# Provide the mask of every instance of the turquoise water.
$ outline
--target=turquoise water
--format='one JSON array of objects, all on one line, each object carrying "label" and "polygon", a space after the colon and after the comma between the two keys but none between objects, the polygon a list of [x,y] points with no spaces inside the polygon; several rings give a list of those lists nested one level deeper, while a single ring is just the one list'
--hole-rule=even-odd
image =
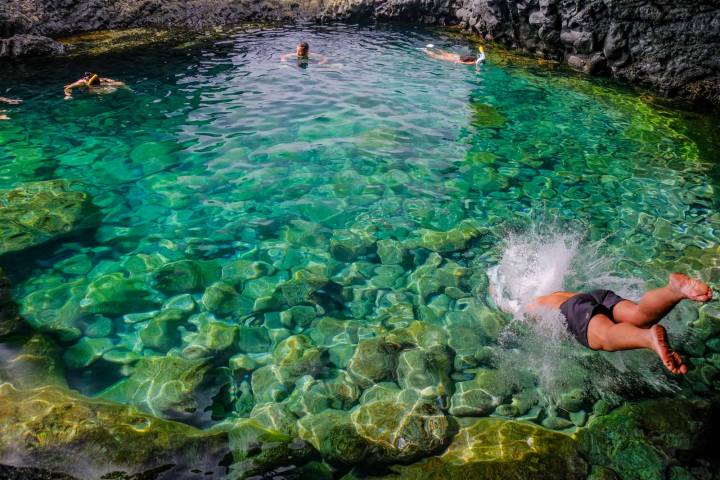
[{"label": "turquoise water", "polygon": [[[568,412],[555,412],[554,401],[573,389],[583,392],[582,409],[589,411],[611,381],[587,388],[593,368],[548,372],[552,359],[490,300],[486,271],[501,259],[510,230],[535,239],[540,252],[546,235],[568,231],[595,248],[585,270],[603,274],[591,260],[609,259],[613,283],[624,277],[656,282],[674,268],[717,281],[717,245],[720,240],[718,149],[720,142],[714,121],[646,103],[638,94],[604,82],[540,68],[494,53],[480,70],[434,61],[417,49],[427,43],[458,49],[466,45],[438,31],[392,28],[321,27],[308,29],[266,30],[188,48],[146,48],[125,53],[34,66],[32,76],[18,69],[0,77],[0,92],[25,99],[23,106],[7,108],[12,120],[0,123],[0,189],[9,189],[29,181],[62,178],[79,180],[103,212],[99,227],[21,254],[5,255],[0,264],[8,271],[24,316],[36,330],[47,332],[62,346],[69,384],[86,394],[134,404],[157,415],[205,426],[249,415],[254,404],[285,403],[298,418],[330,407],[351,410],[359,404],[359,393],[343,400],[313,398],[306,381],[370,386],[345,374],[361,340],[391,334],[418,321],[443,329],[454,352],[443,375],[414,364],[378,379],[429,394],[447,415],[454,392],[473,378],[473,369],[502,367],[515,392],[540,392],[536,410],[512,410],[509,393],[494,413],[536,421],[560,415],[559,429],[570,429]],[[208,367],[204,378],[179,395],[136,386],[140,358],[188,358]],[[128,83],[130,90],[104,95],[79,94],[64,102],[61,87],[87,69]],[[680,388],[650,357],[640,356],[637,380],[653,391]],[[278,61],[302,39],[330,60],[325,64]],[[570,342],[553,345],[553,354],[569,360],[587,354]],[[276,346],[318,356],[311,361],[287,360]],[[181,372],[168,369],[152,373],[163,386]],[[172,319],[150,325],[162,309],[180,312]],[[697,312],[689,311],[675,328],[681,335]],[[281,380],[258,379],[267,365]],[[455,408],[449,411],[460,418],[469,409]],[[603,279],[585,278],[577,283],[594,284]],[[612,395],[630,396],[620,385]],[[278,370],[295,361],[293,373]],[[415,383],[407,370],[419,369]]]}]

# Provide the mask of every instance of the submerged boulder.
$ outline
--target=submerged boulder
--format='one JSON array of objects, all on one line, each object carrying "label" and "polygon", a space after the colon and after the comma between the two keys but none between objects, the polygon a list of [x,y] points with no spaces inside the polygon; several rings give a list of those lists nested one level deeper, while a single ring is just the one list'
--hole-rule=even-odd
[{"label": "submerged boulder", "polygon": [[585,480],[587,476],[588,466],[581,456],[576,442],[568,436],[550,431],[529,423],[493,418],[483,418],[460,430],[446,451],[441,455],[424,459],[412,465],[390,467],[395,473],[384,478],[398,480],[442,479],[447,480],[473,479],[478,480],[532,480],[540,478],[574,480]]},{"label": "submerged boulder", "polygon": [[272,472],[286,472],[291,471],[298,466],[306,463],[317,455],[311,445],[302,439],[274,430],[263,425],[255,419],[244,418],[236,421],[228,432],[234,461],[230,468],[231,472],[231,478],[279,478],[274,476]]},{"label": "submerged boulder", "polygon": [[12,299],[10,293],[10,283],[0,267],[0,338],[16,333],[22,330],[24,326],[24,322],[19,313],[19,307]]},{"label": "submerged boulder", "polygon": [[367,459],[372,447],[366,439],[359,435],[348,412],[340,410],[327,409],[319,413],[305,416],[298,423],[298,433],[300,437],[314,446],[326,461],[335,465],[341,465],[348,466],[355,465]]},{"label": "submerged boulder", "polygon": [[222,432],[205,432],[183,424],[157,418],[127,406],[105,401],[88,399],[74,392],[60,388],[48,387],[29,390],[18,390],[9,384],[1,384],[0,389],[0,458],[12,458],[15,465],[31,465],[86,478],[89,471],[97,478],[111,472],[123,472],[130,475],[165,466],[169,468],[164,473],[169,479],[192,469],[205,473],[207,478],[221,478],[224,468],[219,465],[227,453],[227,435]]},{"label": "submerged boulder", "polygon": [[88,193],[80,190],[77,183],[66,180],[52,180],[28,183],[11,190],[0,191],[0,255],[21,250],[72,234],[80,230],[97,226],[100,219],[99,210],[94,206]]},{"label": "submerged boulder", "polygon": [[163,357],[150,357],[139,360],[131,376],[118,382],[99,394],[99,398],[136,405],[155,415],[171,418],[187,418],[202,415],[203,400],[199,392],[210,369],[210,365],[205,360],[199,359],[190,360],[180,357],[167,355]]},{"label": "submerged boulder", "polygon": [[0,383],[8,383],[19,389],[25,389],[51,386],[66,387],[67,383],[65,378],[63,364],[60,358],[60,352],[56,345],[41,334],[34,335],[11,342],[5,343],[0,351]]},{"label": "submerged boulder", "polygon": [[420,398],[412,391],[400,390],[395,393],[390,393],[371,399],[366,397],[361,405],[352,412],[352,420],[359,435],[365,439],[372,448],[376,459],[384,463],[402,463],[411,462],[438,451],[445,445],[449,435],[449,421],[434,402]]},{"label": "submerged boulder", "polygon": [[704,400],[692,401],[680,399],[656,399],[625,405],[606,415],[593,417],[584,429],[578,431],[577,436],[590,462],[611,469],[624,479],[633,480],[646,480],[663,478],[671,465],[695,459],[700,455],[706,455],[705,461],[714,459],[717,455],[707,447],[713,444],[713,434],[720,422],[720,410],[715,402]]},{"label": "submerged boulder", "polygon": [[364,340],[359,343],[351,360],[348,366],[348,371],[356,382],[364,388],[368,388],[373,384],[385,380],[392,379],[395,375],[398,354],[400,349],[399,345],[389,342],[382,338],[373,338]]}]

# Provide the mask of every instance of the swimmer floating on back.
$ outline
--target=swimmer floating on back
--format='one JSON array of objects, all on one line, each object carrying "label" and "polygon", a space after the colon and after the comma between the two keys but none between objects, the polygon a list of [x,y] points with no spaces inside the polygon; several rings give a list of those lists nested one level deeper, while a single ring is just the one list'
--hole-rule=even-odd
[{"label": "swimmer floating on back", "polygon": [[459,64],[472,65],[478,65],[484,61],[485,57],[484,48],[480,46],[478,55],[468,54],[458,54],[435,48],[431,43],[425,48],[421,49],[424,53],[433,58]]},{"label": "swimmer floating on back", "polygon": [[117,90],[118,88],[127,86],[123,82],[115,80],[109,78],[101,77],[97,74],[89,72],[85,72],[82,78],[64,87],[65,99],[72,99],[72,90],[76,88],[85,88],[88,92],[105,93],[111,93]]},{"label": "swimmer floating on back", "polygon": [[318,54],[312,53],[311,55],[309,48],[309,44],[304,41],[298,44],[294,53],[283,54],[280,60],[284,62],[294,58],[298,60],[298,62],[306,62],[311,59],[319,60],[319,64],[325,64],[328,60],[325,56]]},{"label": "swimmer floating on back", "polygon": [[[18,105],[23,102],[21,101],[23,100],[16,99],[12,99],[4,97],[0,97],[0,103],[4,103],[10,105]],[[0,110],[0,120],[9,120],[10,118],[5,114],[5,110]]]},{"label": "swimmer floating on back", "polygon": [[712,299],[712,291],[709,286],[701,281],[680,273],[671,273],[666,286],[645,293],[637,304],[622,298],[608,290],[595,290],[587,293],[557,292],[537,298],[529,307],[530,313],[540,308],[559,309],[566,319],[568,329],[581,344],[594,350],[615,351],[637,349],[649,349],[655,352],[668,370],[675,374],[685,374],[688,370],[681,357],[671,349],[665,328],[657,323],[680,302],[685,299],[703,303]]}]

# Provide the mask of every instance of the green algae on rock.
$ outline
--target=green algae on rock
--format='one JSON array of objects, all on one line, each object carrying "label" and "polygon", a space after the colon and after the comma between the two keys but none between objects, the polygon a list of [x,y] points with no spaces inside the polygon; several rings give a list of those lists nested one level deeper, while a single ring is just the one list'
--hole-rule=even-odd
[{"label": "green algae on rock", "polygon": [[[590,462],[611,469],[623,479],[634,480],[648,480],[662,478],[676,459],[692,460],[707,451],[705,447],[711,443],[712,427],[717,426],[718,406],[711,400],[656,399],[627,404],[604,416],[595,416],[588,423],[586,428],[579,431],[576,436]],[[708,458],[702,460],[716,460]]]},{"label": "green algae on rock", "polygon": [[66,387],[65,370],[61,360],[60,349],[44,335],[36,333],[28,337],[21,336],[13,339],[10,343],[3,344],[0,359],[0,382],[8,383],[19,389],[29,389],[49,386],[60,387]]},{"label": "green algae on rock", "polygon": [[81,183],[64,180],[51,180],[23,184],[11,190],[0,191],[0,255],[22,250],[42,244],[48,241],[64,237],[80,230],[97,226],[100,219],[99,210],[93,205],[90,195],[80,189]]},{"label": "green algae on rock", "polygon": [[141,358],[137,363],[128,379],[121,380],[98,395],[99,398],[137,406],[153,414],[170,418],[188,418],[202,415],[202,402],[198,394],[201,387],[211,366],[203,359],[190,360],[175,356]]},{"label": "green algae on rock", "polygon": [[247,478],[270,474],[277,469],[282,471],[283,467],[291,469],[307,462],[316,457],[316,453],[310,444],[299,438],[266,427],[254,419],[238,419],[229,428],[228,433],[234,461],[230,470],[230,477]]},{"label": "green algae on rock", "polygon": [[119,471],[128,474],[140,473],[162,466],[170,465],[173,472],[184,472],[191,468],[206,472],[219,479],[225,469],[219,465],[228,452],[226,434],[222,432],[205,432],[186,425],[153,417],[126,406],[100,400],[87,399],[71,391],[52,387],[46,387],[29,390],[18,390],[8,383],[0,385],[0,458],[13,458],[15,462],[32,465],[85,478]]},{"label": "green algae on rock", "polygon": [[390,480],[457,480],[470,478],[480,480],[532,480],[542,478],[577,480],[586,480],[588,468],[580,453],[577,443],[568,436],[550,431],[529,423],[493,418],[484,418],[476,421],[470,425],[459,430],[447,450],[441,455],[427,458],[411,465],[390,467],[394,473],[383,478]]}]

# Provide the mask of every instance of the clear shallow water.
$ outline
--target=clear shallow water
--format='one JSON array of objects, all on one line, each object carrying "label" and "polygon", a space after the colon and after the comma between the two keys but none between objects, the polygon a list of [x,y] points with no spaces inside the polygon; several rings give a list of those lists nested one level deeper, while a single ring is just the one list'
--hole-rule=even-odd
[{"label": "clear shallow water", "polygon": [[[10,188],[27,181],[68,177],[82,181],[103,213],[99,229],[1,260],[15,284],[14,292],[27,319],[39,330],[52,332],[63,346],[70,384],[85,393],[133,403],[157,414],[202,425],[249,414],[251,406],[268,398],[262,391],[249,394],[253,369],[233,369],[232,355],[245,354],[258,367],[278,361],[268,356],[287,335],[304,334],[323,352],[322,367],[305,371],[321,381],[340,378],[359,340],[386,334],[418,320],[444,328],[457,355],[450,373],[455,384],[470,380],[479,365],[499,367],[518,390],[539,389],[545,410],[572,388],[584,391],[586,410],[603,390],[627,394],[610,373],[595,382],[591,368],[572,367],[572,362],[588,353],[557,338],[557,323],[546,338],[518,330],[490,302],[484,273],[507,252],[506,233],[518,230],[543,252],[581,263],[574,271],[601,275],[605,266],[616,288],[636,288],[638,279],[656,281],[675,268],[707,277],[717,274],[713,251],[719,240],[717,138],[703,138],[708,121],[646,104],[635,94],[575,76],[512,65],[494,57],[479,71],[429,59],[417,48],[427,43],[459,47],[459,43],[433,31],[335,27],[301,30],[267,30],[188,49],[145,49],[131,53],[39,66],[33,75],[0,76],[0,92],[26,99],[21,107],[9,110],[13,121],[0,123],[0,188]],[[153,400],[156,391],[122,392],[138,358],[168,356],[206,359],[214,377],[193,391],[200,409],[188,415]],[[423,297],[412,286],[412,274],[436,259],[427,248],[406,248],[402,262],[381,264],[377,241],[411,242],[426,230],[449,231],[470,220],[484,232],[454,251],[440,251],[440,269],[463,269],[456,284],[442,284]],[[159,287],[162,267],[177,260],[208,261],[215,272],[239,259],[265,262],[273,266],[231,287],[232,292],[214,304],[206,290],[220,275],[200,287],[170,290]],[[310,318],[289,322],[280,317],[290,304],[252,311],[255,298],[267,296],[299,271],[323,277],[322,286],[296,302]],[[103,96],[80,94],[63,102],[61,87],[87,69],[124,81],[133,89]],[[618,371],[640,365],[629,383],[659,389],[676,388],[649,356],[612,356]],[[172,300],[193,309],[173,324],[171,337],[148,348],[142,336],[155,312]],[[541,238],[558,230],[603,243],[587,257],[574,258],[572,248],[543,249]],[[278,60],[302,38],[330,62],[303,67]],[[96,306],[102,279],[114,279],[110,292],[130,288],[117,278],[132,279],[134,290],[110,305]],[[224,349],[207,325],[245,326]],[[573,289],[598,284],[598,279],[558,274],[553,280]],[[486,333],[469,346],[458,340],[477,327]],[[100,339],[92,356],[76,345],[87,338]],[[485,314],[467,319],[459,313],[470,306]],[[681,334],[695,313],[689,312],[675,327]],[[327,316],[341,321],[331,328],[317,321]],[[275,399],[283,402],[298,385]],[[349,410],[359,403],[357,398],[343,405]],[[489,347],[487,359],[477,351]]]}]

